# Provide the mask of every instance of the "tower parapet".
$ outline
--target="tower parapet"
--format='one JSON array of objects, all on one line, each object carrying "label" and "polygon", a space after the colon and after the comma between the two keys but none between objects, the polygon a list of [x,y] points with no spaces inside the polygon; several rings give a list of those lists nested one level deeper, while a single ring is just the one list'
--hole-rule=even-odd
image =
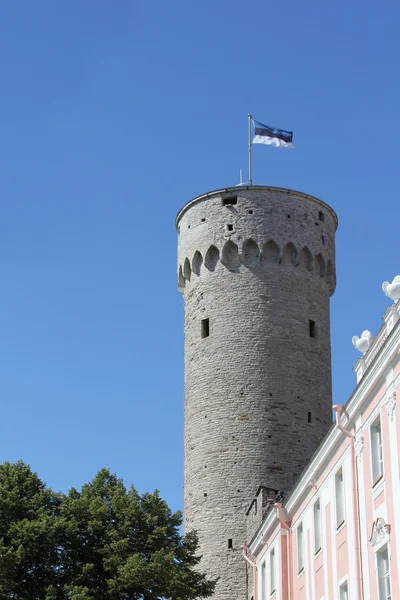
[{"label": "tower parapet", "polygon": [[245,565],[240,548],[246,537],[246,510],[259,485],[285,493],[290,490],[331,424],[331,370],[329,302],[335,288],[335,234],[338,218],[330,207],[316,198],[291,190],[261,186],[227,188],[202,195],[189,202],[177,215],[178,243],[178,285],[185,301],[185,488],[184,517],[186,530],[196,529],[199,534],[202,567],[219,580],[214,597],[220,600],[246,597]]}]

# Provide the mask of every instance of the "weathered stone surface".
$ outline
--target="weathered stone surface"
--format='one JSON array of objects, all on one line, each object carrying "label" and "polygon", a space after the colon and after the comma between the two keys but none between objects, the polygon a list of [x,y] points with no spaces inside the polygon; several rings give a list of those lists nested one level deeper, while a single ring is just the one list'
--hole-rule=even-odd
[{"label": "weathered stone surface", "polygon": [[246,536],[246,541],[249,543],[264,520],[269,512],[274,509],[275,502],[282,502],[283,498],[283,494],[279,490],[275,490],[271,488],[260,486],[255,495],[249,507],[246,512],[246,527],[247,531]]},{"label": "weathered stone surface", "polygon": [[284,492],[290,490],[331,424],[331,369],[329,299],[335,288],[335,258],[334,239],[337,222],[335,213],[325,203],[301,193],[277,188],[251,187],[211,192],[188,203],[178,214],[178,284],[185,301],[185,351],[184,518],[186,530],[197,529],[200,538],[203,567],[213,576],[220,577],[214,597],[220,600],[244,599],[247,595],[246,564],[241,555],[241,546],[246,540],[246,510],[260,485]]}]

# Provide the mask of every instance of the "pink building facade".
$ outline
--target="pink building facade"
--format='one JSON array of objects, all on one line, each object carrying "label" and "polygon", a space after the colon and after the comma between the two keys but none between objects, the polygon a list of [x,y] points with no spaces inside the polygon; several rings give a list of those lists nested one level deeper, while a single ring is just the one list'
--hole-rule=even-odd
[{"label": "pink building facade", "polygon": [[[388,308],[384,316],[384,323],[374,340],[369,332],[364,332],[360,338],[353,338],[353,344],[365,354],[356,363],[357,386],[345,405],[335,405],[336,421],[291,493],[280,502],[270,504],[265,517],[249,535],[247,545],[243,547],[243,558],[247,560],[253,580],[253,600],[400,600],[400,471],[400,302],[394,293],[395,304]],[[248,511],[249,520],[260,511],[262,502],[260,492]]]}]

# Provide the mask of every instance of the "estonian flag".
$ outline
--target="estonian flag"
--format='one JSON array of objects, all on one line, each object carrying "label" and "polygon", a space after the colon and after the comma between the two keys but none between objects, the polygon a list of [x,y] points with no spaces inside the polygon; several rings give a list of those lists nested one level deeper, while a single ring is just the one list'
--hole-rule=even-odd
[{"label": "estonian flag", "polygon": [[258,143],[270,145],[277,147],[294,148],[293,141],[293,132],[270,127],[254,120],[253,119],[254,131],[253,144]]}]

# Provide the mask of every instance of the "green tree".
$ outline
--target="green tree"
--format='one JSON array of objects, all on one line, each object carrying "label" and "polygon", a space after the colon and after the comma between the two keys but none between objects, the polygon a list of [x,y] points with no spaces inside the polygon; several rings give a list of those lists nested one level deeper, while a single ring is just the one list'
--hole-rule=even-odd
[{"label": "green tree", "polygon": [[139,495],[133,486],[127,491],[122,481],[103,468],[91,482],[83,486],[80,494],[73,488],[63,503],[61,514],[65,535],[63,558],[66,578],[74,584],[71,594],[72,599],[125,600],[171,598],[175,600],[186,600],[210,596],[215,584],[207,580],[204,574],[193,568],[198,564],[196,535],[192,533],[183,538],[179,531],[182,519],[180,512],[172,513],[167,504],[159,496],[158,492]]},{"label": "green tree", "polygon": [[48,588],[55,584],[55,578],[60,559],[58,552],[57,537],[57,517],[61,502],[61,495],[55,494],[45,486],[36,474],[31,471],[30,467],[21,462],[13,464],[6,462],[0,465],[0,599],[45,599]]},{"label": "green tree", "polygon": [[[180,536],[181,512],[173,513],[157,492],[139,495],[133,487],[127,490],[122,481],[105,469],[101,470],[91,482],[83,486],[81,491],[72,488],[67,496],[55,495],[24,464],[6,465],[0,466],[0,483],[4,472],[23,472],[27,481],[8,476],[10,490],[5,494],[10,498],[15,495],[35,497],[34,510],[30,510],[28,500],[26,513],[15,513],[10,509],[6,536],[0,527],[0,583],[0,599],[35,600],[152,600],[167,598],[175,600],[188,600],[210,596],[215,586],[198,568],[199,558],[196,553],[198,548],[197,537],[193,531],[184,537]],[[24,583],[22,587],[18,578],[24,573]],[[15,531],[19,532],[18,540],[14,536]],[[10,552],[14,562],[7,558]],[[40,494],[30,493],[31,488]],[[6,576],[3,585],[3,572]]]}]

